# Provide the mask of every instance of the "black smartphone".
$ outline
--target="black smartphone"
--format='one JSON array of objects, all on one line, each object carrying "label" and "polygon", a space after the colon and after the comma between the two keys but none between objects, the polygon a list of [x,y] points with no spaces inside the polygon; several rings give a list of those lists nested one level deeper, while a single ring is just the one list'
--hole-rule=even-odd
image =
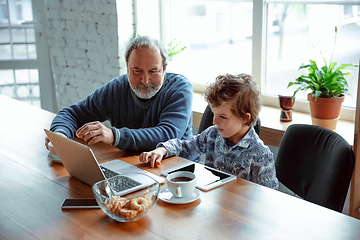
[{"label": "black smartphone", "polygon": [[81,198],[77,199],[65,199],[62,205],[62,209],[89,209],[100,208],[100,206],[98,204],[95,199],[90,199],[86,198],[82,199]]}]

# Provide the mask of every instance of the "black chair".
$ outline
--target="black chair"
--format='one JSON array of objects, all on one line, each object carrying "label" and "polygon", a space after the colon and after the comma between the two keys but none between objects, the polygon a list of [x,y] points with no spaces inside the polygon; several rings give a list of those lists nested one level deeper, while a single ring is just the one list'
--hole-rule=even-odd
[{"label": "black chair", "polygon": [[342,211],[348,190],[355,163],[355,157],[352,149],[348,142],[335,132],[319,126],[300,124],[293,124],[288,127],[283,136],[280,144],[275,164],[278,180],[288,188],[303,199],[334,210],[340,212]]},{"label": "black chair", "polygon": [[[201,121],[199,127],[198,134],[199,134],[207,128],[213,125],[213,113],[211,110],[210,106],[208,105],[205,110],[202,116]],[[258,118],[256,123],[254,127],[254,129],[259,136],[261,125],[260,119]]]}]

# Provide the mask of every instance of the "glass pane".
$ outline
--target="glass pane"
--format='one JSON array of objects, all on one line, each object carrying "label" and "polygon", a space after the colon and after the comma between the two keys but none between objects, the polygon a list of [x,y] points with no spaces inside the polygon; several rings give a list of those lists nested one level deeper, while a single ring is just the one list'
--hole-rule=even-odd
[{"label": "glass pane", "polygon": [[178,1],[174,0],[170,2],[170,35],[169,39],[172,40],[176,39],[176,43],[182,42],[179,47],[187,46],[185,50],[179,54],[174,56],[173,60],[169,63],[168,70],[180,73],[187,77],[191,82],[205,85],[210,82],[213,82],[218,75],[228,73],[234,74],[244,72],[251,73],[252,45],[252,3],[248,3],[232,1]]},{"label": "glass pane", "polygon": [[35,59],[37,58],[36,51],[36,44],[27,44],[28,58],[29,59]]},{"label": "glass pane", "polygon": [[0,82],[0,86],[3,85],[12,84],[14,83],[14,79],[13,70],[0,70],[0,77],[1,75]]},{"label": "glass pane", "polygon": [[[360,53],[360,26],[358,6],[354,6],[302,4],[268,4],[268,9],[266,49],[266,77],[262,87],[262,91],[268,94],[292,94],[296,87],[287,88],[288,83],[300,76],[307,73],[307,70],[298,71],[298,68],[304,63],[309,63],[309,59],[316,61],[320,67],[324,65],[323,56],[329,65],[332,56],[332,62],[337,62],[339,66],[344,63],[358,64]],[[352,73],[352,78],[347,78],[352,97],[347,94],[343,106],[355,107],[356,101],[358,70],[357,68],[348,68]],[[306,100],[306,93],[302,92],[298,92],[295,98]],[[335,46],[335,25],[338,29],[337,37]],[[318,52],[321,51],[322,55]]]},{"label": "glass pane", "polygon": [[23,28],[13,28],[12,30],[11,28],[12,39],[13,43],[24,43],[26,42],[25,35],[25,29]]},{"label": "glass pane", "polygon": [[14,59],[27,59],[27,48],[26,44],[14,44],[13,47],[14,55]]},{"label": "glass pane", "polygon": [[21,20],[22,22],[22,16],[23,18],[22,12],[21,1],[8,1],[9,7],[10,19],[11,25],[15,25],[20,24]]},{"label": "glass pane", "polygon": [[40,92],[39,85],[33,85],[32,92],[33,96],[40,99]]},{"label": "glass pane", "polygon": [[33,83],[39,83],[39,81],[38,70],[36,69],[32,69],[28,70],[30,71],[30,82]]},{"label": "glass pane", "polygon": [[10,97],[14,97],[14,86],[12,85],[8,86],[0,86],[0,94]]},{"label": "glass pane", "polygon": [[17,84],[26,83],[30,83],[29,78],[29,71],[26,69],[22,69],[18,70],[15,70],[15,74],[16,82]]},{"label": "glass pane", "polygon": [[0,26],[8,26],[9,15],[8,12],[7,5],[6,1],[1,1],[0,4]]},{"label": "glass pane", "polygon": [[34,28],[26,28],[26,34],[27,42],[35,43],[35,33]]},{"label": "glass pane", "polygon": [[10,34],[8,29],[6,28],[0,28],[0,43],[9,43],[10,41]]},{"label": "glass pane", "polygon": [[13,97],[14,91],[14,71],[12,70],[0,70],[0,77],[1,75],[0,82],[0,94],[10,97]]},{"label": "glass pane", "polygon": [[4,45],[0,45],[0,60],[5,60],[13,58],[11,56],[11,48],[10,44],[6,44]]},{"label": "glass pane", "polygon": [[14,84],[13,89],[13,95],[12,97],[35,106],[39,106],[40,108],[40,96],[39,81],[38,70],[36,69],[18,69],[20,70],[15,70],[15,75],[16,81],[15,79],[16,84]]},{"label": "glass pane", "polygon": [[18,85],[17,88],[17,96],[20,98],[29,98],[29,86],[27,85]]}]

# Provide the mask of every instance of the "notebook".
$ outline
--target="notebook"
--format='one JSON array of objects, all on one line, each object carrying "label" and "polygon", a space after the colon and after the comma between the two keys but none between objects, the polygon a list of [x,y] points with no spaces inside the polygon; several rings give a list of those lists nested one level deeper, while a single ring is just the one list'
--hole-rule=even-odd
[{"label": "notebook", "polygon": [[[153,178],[160,183],[164,183],[165,178],[156,175],[136,167],[120,160],[114,160],[99,164],[91,148],[85,145],[44,129],[46,134],[50,140],[68,173],[73,177],[91,186],[97,182],[118,174],[130,172],[137,172],[145,174]],[[123,189],[113,189],[120,195],[124,195],[133,192],[150,185],[151,183],[148,178],[143,178],[140,176],[134,179],[124,178],[121,183],[125,185]]]}]

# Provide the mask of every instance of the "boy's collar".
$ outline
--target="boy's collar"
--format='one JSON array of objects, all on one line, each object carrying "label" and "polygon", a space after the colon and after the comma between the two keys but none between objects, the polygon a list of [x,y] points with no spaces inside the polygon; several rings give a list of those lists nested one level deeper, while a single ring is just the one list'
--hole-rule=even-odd
[{"label": "boy's collar", "polygon": [[[252,124],[250,128],[243,138],[238,142],[232,145],[232,147],[238,146],[246,148],[248,147],[250,143],[249,141],[244,141],[248,139],[253,139],[253,135],[258,133],[255,132],[255,130],[253,124]],[[226,138],[224,138],[222,139],[226,142],[228,142]]]}]

